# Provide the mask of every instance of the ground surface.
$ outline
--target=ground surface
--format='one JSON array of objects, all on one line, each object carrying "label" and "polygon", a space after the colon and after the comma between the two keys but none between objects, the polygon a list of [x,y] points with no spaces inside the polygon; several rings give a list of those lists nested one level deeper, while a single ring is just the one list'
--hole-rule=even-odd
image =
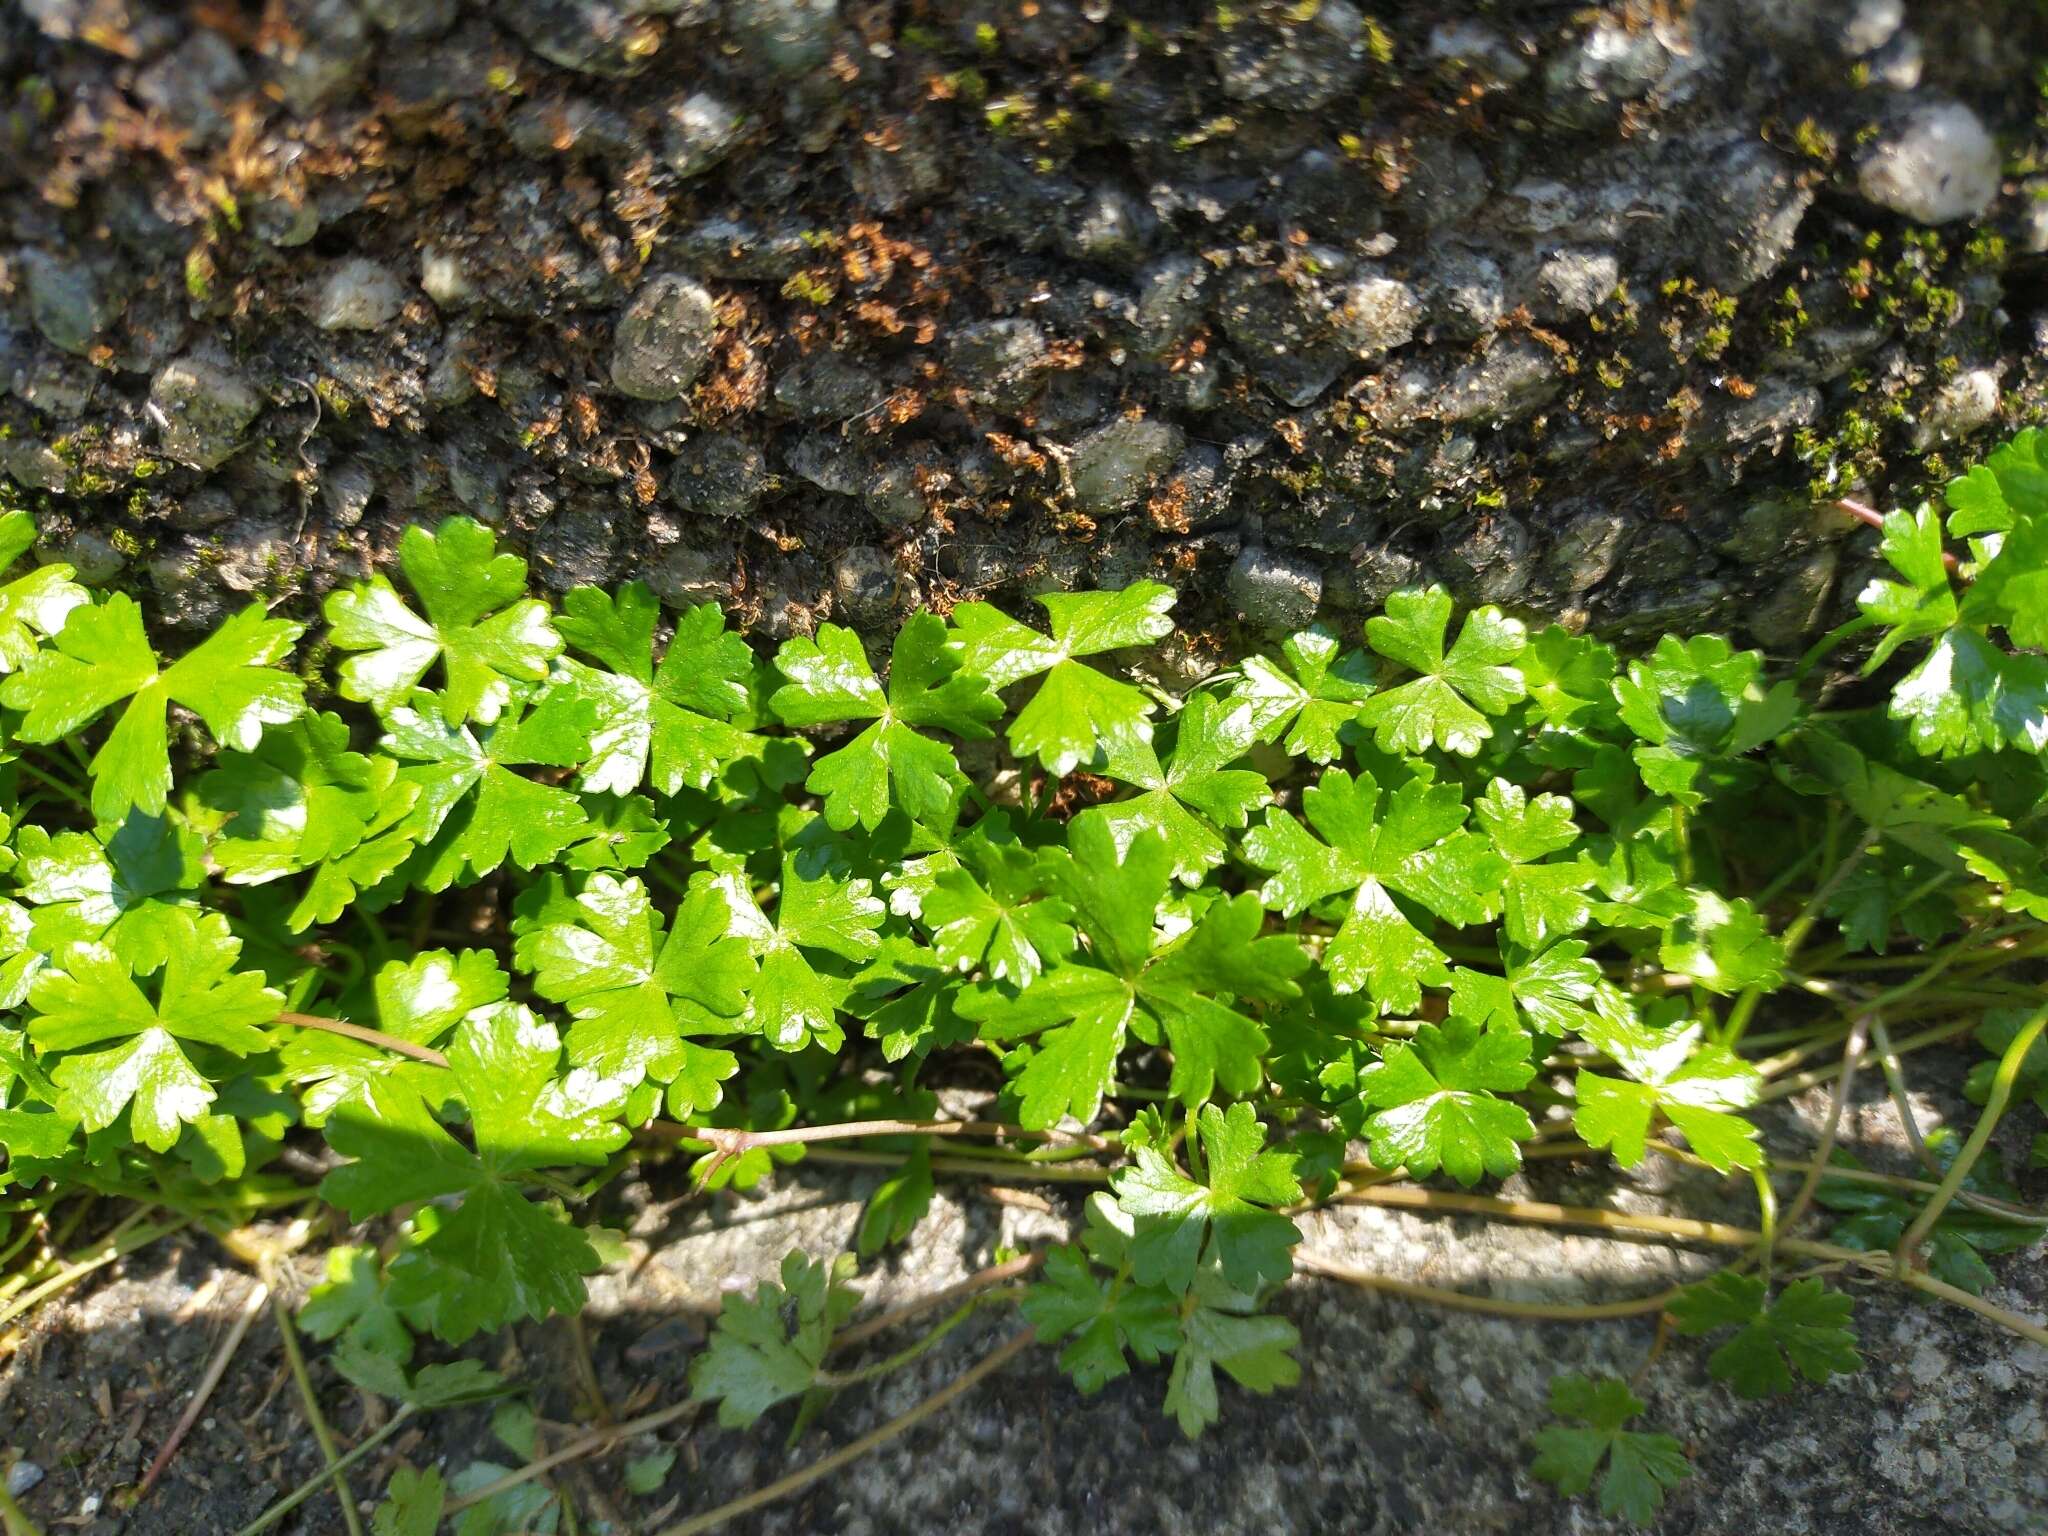
[{"label": "ground surface", "polygon": [[[1653,1341],[1648,1319],[1563,1327],[1448,1313],[1299,1277],[1278,1303],[1304,1334],[1302,1385],[1264,1400],[1225,1385],[1223,1422],[1196,1447],[1158,1414],[1162,1375],[1146,1371],[1084,1401],[1036,1350],[966,1400],[808,1492],[729,1527],[738,1536],[964,1531],[983,1533],[1235,1533],[1560,1532],[1621,1528],[1529,1479],[1525,1438],[1543,1423],[1548,1378],[1559,1369],[1633,1373]],[[1705,1377],[1703,1349],[1678,1343],[1648,1375],[1649,1418],[1680,1437],[1697,1468],[1656,1529],[1670,1533],[1814,1532],[1828,1536],[2040,1532],[2048,1518],[2048,1351],[1887,1287],[1857,1287],[1864,1371],[1762,1406],[1739,1402]],[[268,1322],[253,1329],[205,1417],[151,1500],[124,1516],[114,1511],[169,1429],[249,1284],[205,1242],[171,1239],[38,1319],[0,1377],[0,1438],[47,1470],[25,1504],[51,1528],[102,1536],[227,1536],[319,1466]],[[626,1190],[632,1264],[597,1282],[591,1348],[606,1396],[625,1413],[673,1402],[721,1287],[768,1277],[791,1246],[823,1255],[848,1244],[872,1175],[810,1167],[763,1196],[687,1202],[670,1174]],[[1352,1206],[1306,1219],[1304,1252],[1409,1279],[1522,1299],[1614,1299],[1702,1274],[1711,1260],[1655,1246]],[[785,1413],[744,1434],[700,1423],[662,1432],[680,1451],[664,1487],[644,1498],[625,1492],[622,1466],[647,1443],[561,1474],[590,1527],[648,1531],[766,1483],[911,1406],[1006,1337],[1016,1320],[1002,1313],[967,1325],[916,1366],[840,1398],[796,1449],[784,1448]],[[1062,1233],[1068,1208],[1035,1209],[951,1184],[905,1250],[866,1275],[868,1306],[886,1307],[926,1294],[990,1262],[998,1244],[1028,1245]],[[1632,1183],[1553,1163],[1509,1182],[1508,1194],[1749,1221],[1744,1192],[1653,1163]],[[527,1383],[553,1445],[583,1427],[563,1328],[523,1328],[494,1361]],[[378,1490],[396,1462],[513,1462],[478,1409],[435,1415],[355,1476],[359,1496]],[[1866,1098],[1845,1119],[1842,1141],[1873,1164],[1904,1172],[1898,1121],[1888,1102]],[[1991,1299],[2037,1319],[2048,1317],[2048,1275],[2040,1247],[2002,1263]],[[1817,1092],[1768,1117],[1770,1140],[1787,1156],[1805,1152],[1826,1104]],[[1924,1125],[1960,1107],[1949,1092],[1959,1061],[1914,1068]],[[316,1366],[336,1432],[351,1442],[365,1425],[357,1394]],[[280,1528],[304,1536],[341,1531],[338,1512],[324,1495]]]},{"label": "ground surface", "polygon": [[387,558],[404,523],[463,511],[503,527],[552,587],[643,576],[673,602],[716,599],[771,636],[831,618],[880,631],[913,605],[1160,575],[1185,585],[1194,628],[1353,623],[1398,584],[1440,578],[1458,594],[1631,634],[1732,625],[1791,655],[1861,587],[1874,545],[1826,501],[1909,502],[2044,407],[2048,136],[2036,79],[2048,17],[2033,0],[1648,0],[1364,6],[1341,0],[220,0],[26,0],[0,7],[0,491],[37,509],[47,555],[149,592],[167,626],[198,631],[254,597],[298,608]]}]

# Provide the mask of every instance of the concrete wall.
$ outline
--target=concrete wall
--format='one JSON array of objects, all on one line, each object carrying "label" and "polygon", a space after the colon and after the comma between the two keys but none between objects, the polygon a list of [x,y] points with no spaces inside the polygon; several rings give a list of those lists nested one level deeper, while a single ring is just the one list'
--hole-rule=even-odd
[{"label": "concrete wall", "polygon": [[2048,185],[2026,174],[2048,151],[2034,71],[2048,35],[2039,5],[1878,0],[1702,0],[1604,6],[1113,0],[319,0],[191,8],[136,0],[22,0],[0,9],[0,490],[40,509],[48,552],[154,592],[166,624],[199,627],[250,596],[308,598],[369,568],[405,521],[464,511],[502,526],[552,586],[641,576],[674,601],[716,597],[771,635],[831,617],[879,628],[910,604],[1156,575],[1180,582],[1199,621],[1347,625],[1411,579],[1621,634],[1728,625],[1787,652],[1852,598],[1874,541],[1816,498],[1913,499],[2042,404]]}]

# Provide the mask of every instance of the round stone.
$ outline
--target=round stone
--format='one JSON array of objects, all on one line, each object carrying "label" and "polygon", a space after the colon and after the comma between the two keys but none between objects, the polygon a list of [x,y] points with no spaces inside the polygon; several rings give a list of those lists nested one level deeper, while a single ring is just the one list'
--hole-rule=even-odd
[{"label": "round stone", "polygon": [[340,262],[323,281],[315,301],[313,316],[315,325],[326,331],[370,331],[382,328],[397,316],[405,301],[405,289],[397,277],[381,264],[360,257]]},{"label": "round stone", "polygon": [[153,380],[148,409],[158,427],[163,451],[176,461],[198,469],[214,469],[244,447],[243,434],[262,409],[261,398],[238,374],[219,364],[197,357],[187,357],[170,362]]},{"label": "round stone", "polygon": [[617,324],[611,367],[614,386],[622,393],[644,400],[679,399],[707,368],[717,327],[716,304],[709,292],[691,278],[673,274],[656,277],[643,284]]},{"label": "round stone", "polygon": [[1185,443],[1180,429],[1164,421],[1119,419],[1083,439],[1074,450],[1070,466],[1075,504],[1081,511],[1092,516],[1110,515],[1132,507],[1153,481],[1170,469]]},{"label": "round stone", "polygon": [[1307,562],[1253,545],[1242,549],[1227,575],[1226,591],[1233,610],[1246,623],[1270,632],[1292,632],[1303,628],[1313,621],[1323,595],[1323,579],[1320,570]]},{"label": "round stone", "polygon": [[1956,102],[1921,107],[1876,139],[1860,162],[1857,185],[1864,198],[1922,224],[1940,224],[1973,217],[1986,212],[1998,194],[2002,166],[1998,147],[1974,111]]}]

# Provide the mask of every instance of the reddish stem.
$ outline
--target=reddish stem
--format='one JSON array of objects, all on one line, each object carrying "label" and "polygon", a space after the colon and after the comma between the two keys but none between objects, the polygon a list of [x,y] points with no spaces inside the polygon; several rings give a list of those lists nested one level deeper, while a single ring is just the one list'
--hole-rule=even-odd
[{"label": "reddish stem", "polygon": [[[1883,528],[1884,516],[1874,508],[1853,499],[1840,498],[1833,504],[1847,513],[1874,528]],[[1942,557],[1945,568],[1952,573],[1959,568],[1958,557],[1944,549]]]}]

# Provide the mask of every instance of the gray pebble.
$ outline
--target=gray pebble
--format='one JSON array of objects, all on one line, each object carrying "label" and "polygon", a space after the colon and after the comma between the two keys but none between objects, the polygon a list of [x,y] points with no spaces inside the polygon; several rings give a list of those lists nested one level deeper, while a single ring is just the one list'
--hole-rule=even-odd
[{"label": "gray pebble", "polygon": [[405,301],[406,288],[387,267],[365,258],[349,258],[331,269],[321,284],[313,306],[313,324],[325,331],[373,331],[384,327],[397,316]]},{"label": "gray pebble", "polygon": [[931,472],[927,466],[911,461],[893,459],[878,468],[863,490],[863,498],[868,511],[877,521],[889,526],[906,527],[921,521],[928,508],[919,482]]},{"label": "gray pebble", "polygon": [[1446,587],[1461,604],[1505,603],[1520,595],[1529,585],[1533,574],[1528,527],[1518,519],[1497,509],[1471,513],[1447,526],[1439,536],[1435,561]]},{"label": "gray pebble", "polygon": [[643,571],[643,577],[658,597],[672,608],[685,608],[709,601],[725,601],[732,593],[731,556],[713,551],[679,546],[665,552]]},{"label": "gray pebble", "polygon": [[823,352],[807,357],[781,373],[774,386],[775,400],[794,415],[802,419],[844,421],[863,415],[882,402],[886,392],[875,375],[838,353]]},{"label": "gray pebble", "polygon": [[196,143],[210,142],[227,128],[226,109],[233,99],[248,88],[249,76],[233,45],[217,32],[198,28],[184,43],[143,70],[137,77],[134,91],[139,99],[185,130]]},{"label": "gray pebble", "polygon": [[104,534],[92,529],[80,529],[58,545],[55,552],[58,558],[72,566],[79,581],[89,585],[100,585],[111,581],[126,565],[127,559]]},{"label": "gray pebble", "polygon": [[689,179],[707,172],[732,152],[742,137],[744,118],[741,112],[724,99],[700,90],[671,105],[666,111],[662,139],[662,159],[676,175]]},{"label": "gray pebble", "polygon": [[838,22],[838,0],[748,0],[729,9],[727,27],[748,61],[775,75],[791,79],[802,77],[822,68],[831,59]]},{"label": "gray pebble", "polygon": [[348,96],[362,83],[374,44],[371,30],[352,0],[284,0],[280,8],[284,26],[268,36],[266,51],[272,77],[284,100],[296,114],[309,115]]},{"label": "gray pebble", "polygon": [[613,383],[622,393],[644,400],[679,399],[707,368],[717,327],[716,304],[709,292],[692,279],[678,275],[663,275],[644,281],[616,327],[611,367]]},{"label": "gray pebble", "polygon": [[493,9],[493,17],[518,35],[536,54],[565,69],[606,77],[623,77],[639,73],[651,62],[656,36],[638,16],[646,7],[606,0],[519,0]]},{"label": "gray pebble", "polygon": [[363,9],[373,23],[396,37],[407,39],[423,39],[439,36],[453,25],[457,16],[457,0],[362,0]]},{"label": "gray pebble", "polygon": [[1420,297],[1412,286],[1386,276],[1367,276],[1356,280],[1346,288],[1337,315],[1337,333],[1360,359],[1371,360],[1412,340],[1424,309]]},{"label": "gray pebble", "polygon": [[765,496],[771,477],[766,460],[758,448],[746,440],[727,433],[710,433],[690,440],[679,453],[666,488],[671,499],[686,512],[722,519],[737,519],[751,514]]},{"label": "gray pebble", "polygon": [[1075,504],[1083,513],[1100,517],[1128,510],[1171,467],[1183,448],[1184,436],[1178,427],[1163,421],[1118,419],[1078,442],[1073,450],[1070,468]]},{"label": "gray pebble", "polygon": [[970,323],[956,330],[947,348],[947,366],[973,402],[1012,412],[1026,404],[1042,385],[1044,365],[1048,349],[1045,334],[1037,324],[1025,319],[1003,318]]},{"label": "gray pebble", "polygon": [[149,413],[156,422],[164,452],[175,460],[196,469],[210,470],[225,462],[244,446],[244,433],[262,410],[262,399],[239,374],[219,363],[195,355],[169,363],[153,380],[149,400]]},{"label": "gray pebble", "polygon": [[895,566],[882,551],[872,546],[858,545],[847,548],[834,563],[833,575],[836,606],[849,621],[863,625],[875,625],[887,621],[895,612],[898,584]]},{"label": "gray pebble", "polygon": [[460,257],[448,251],[430,248],[421,252],[421,286],[431,300],[441,309],[464,308],[475,301],[476,289]]},{"label": "gray pebble", "polygon": [[1919,106],[1895,123],[1870,145],[1859,162],[1857,187],[1864,198],[1923,224],[1938,224],[1974,217],[1986,211],[1998,194],[2002,165],[1999,149],[1976,114],[1969,107],[1953,102]]},{"label": "gray pebble", "polygon": [[71,354],[83,356],[90,351],[101,330],[112,317],[100,283],[92,268],[75,255],[57,255],[34,249],[23,251],[19,261],[27,279],[30,314],[37,328],[54,345]]},{"label": "gray pebble", "polygon": [[1942,442],[1959,439],[1987,425],[1997,415],[2000,393],[1998,373],[1989,368],[1973,368],[1960,373],[1943,386],[1929,403],[1914,430],[1915,447],[1924,450]]},{"label": "gray pebble", "polygon": [[1599,584],[1611,571],[1628,525],[1625,519],[1614,511],[1602,508],[1584,511],[1572,517],[1557,534],[1541,565],[1541,577],[1545,584],[1568,593],[1582,593]]},{"label": "gray pebble", "polygon": [[1620,278],[1620,264],[1611,251],[1563,250],[1550,254],[1537,269],[1536,278],[1540,314],[1546,319],[1563,320],[1590,314],[1612,296]]},{"label": "gray pebble", "polygon": [[1233,611],[1243,622],[1270,633],[1292,633],[1312,623],[1323,596],[1323,578],[1319,568],[1300,559],[1249,545],[1240,552],[1228,573],[1225,593]]}]

